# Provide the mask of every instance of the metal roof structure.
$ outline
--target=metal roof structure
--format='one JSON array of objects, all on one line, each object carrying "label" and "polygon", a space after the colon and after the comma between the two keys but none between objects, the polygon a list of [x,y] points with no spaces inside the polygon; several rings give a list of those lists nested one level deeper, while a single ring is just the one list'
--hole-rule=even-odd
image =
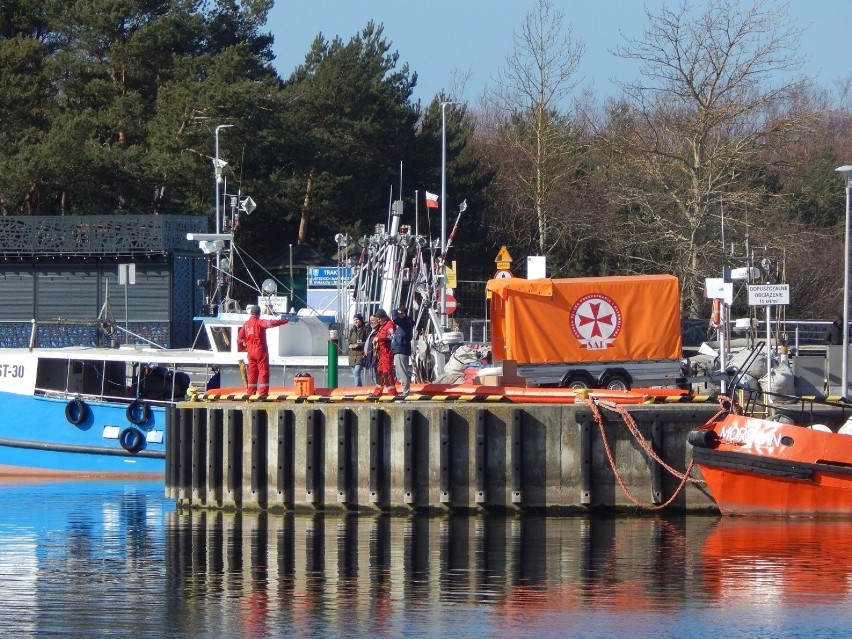
[{"label": "metal roof structure", "polygon": [[207,218],[199,216],[165,215],[143,215],[87,216],[75,215],[71,216],[16,216],[0,217],[0,256],[9,257],[61,255],[66,256],[126,256],[160,254],[179,252],[199,252],[198,243],[186,240],[187,233],[206,232],[208,225]]}]

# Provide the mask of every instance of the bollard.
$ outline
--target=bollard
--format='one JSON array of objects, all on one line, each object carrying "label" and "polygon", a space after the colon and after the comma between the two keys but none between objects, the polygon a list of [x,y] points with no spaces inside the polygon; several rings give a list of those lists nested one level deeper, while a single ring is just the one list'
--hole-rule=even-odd
[{"label": "bollard", "polygon": [[337,388],[338,384],[338,348],[337,344],[338,336],[338,331],[335,329],[329,329],[328,356],[328,380],[327,384],[328,388]]}]

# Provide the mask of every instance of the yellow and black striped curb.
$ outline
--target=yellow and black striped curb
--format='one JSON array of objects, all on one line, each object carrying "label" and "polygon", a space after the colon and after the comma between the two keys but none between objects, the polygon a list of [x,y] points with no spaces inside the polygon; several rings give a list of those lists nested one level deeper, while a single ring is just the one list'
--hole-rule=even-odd
[{"label": "yellow and black striped curb", "polygon": [[[664,403],[703,403],[717,400],[713,396],[707,395],[685,395],[681,396],[669,396],[662,398],[654,398],[660,400]],[[657,403],[659,402],[654,401],[653,401],[647,403]]]},{"label": "yellow and black striped curb", "polygon": [[374,395],[368,394],[327,396],[323,395],[309,395],[283,394],[273,393],[263,396],[246,393],[208,393],[192,395],[187,401],[194,402],[208,402],[233,401],[254,402],[263,401],[267,402],[326,403],[355,402],[404,402],[420,401],[443,402],[498,402],[509,401],[505,395],[472,394],[454,395],[440,394],[442,395],[410,394],[406,396],[398,395]]},{"label": "yellow and black striped curb", "polygon": [[[194,395],[188,399],[192,402],[242,401],[248,402],[332,403],[351,402],[405,402],[422,401],[440,403],[495,403],[504,402],[511,403],[550,404],[555,402],[537,402],[535,398],[511,398],[502,394],[436,394],[432,395],[412,393],[406,396],[398,395],[381,395],[363,394],[341,395],[301,395],[290,393],[273,393],[263,396],[246,392],[230,393],[221,393],[208,392]],[[710,395],[681,395],[675,396],[649,397],[640,404],[661,404],[708,403],[717,399]]]}]

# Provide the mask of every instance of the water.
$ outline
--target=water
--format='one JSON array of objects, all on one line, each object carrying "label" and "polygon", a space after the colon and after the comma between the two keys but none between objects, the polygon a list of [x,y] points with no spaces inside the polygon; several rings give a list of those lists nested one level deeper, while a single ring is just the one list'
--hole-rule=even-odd
[{"label": "water", "polygon": [[0,485],[0,637],[188,637],[196,638],[335,637],[486,638],[615,637],[844,637],[852,626],[852,522],[733,520],[710,517],[659,518],[405,517],[281,515],[272,516],[176,511],[160,483],[72,482]]}]

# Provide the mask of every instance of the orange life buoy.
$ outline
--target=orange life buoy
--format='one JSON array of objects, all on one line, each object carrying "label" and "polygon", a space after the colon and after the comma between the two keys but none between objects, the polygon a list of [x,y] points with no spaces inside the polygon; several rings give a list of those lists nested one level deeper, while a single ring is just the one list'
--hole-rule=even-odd
[{"label": "orange life buoy", "polygon": [[712,302],[712,313],[710,321],[710,326],[714,328],[718,328],[721,324],[721,304],[722,300],[718,298],[714,298]]}]

